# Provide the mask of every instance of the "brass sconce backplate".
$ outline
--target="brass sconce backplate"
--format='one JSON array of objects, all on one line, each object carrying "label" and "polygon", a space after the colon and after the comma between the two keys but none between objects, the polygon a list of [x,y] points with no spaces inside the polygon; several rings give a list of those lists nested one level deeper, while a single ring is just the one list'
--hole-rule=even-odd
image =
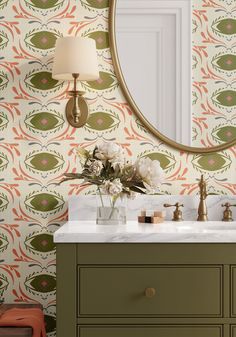
[{"label": "brass sconce backplate", "polygon": [[77,99],[78,101],[78,105],[80,113],[79,121],[75,123],[75,119],[73,114],[74,98],[70,98],[66,105],[66,116],[68,121],[70,125],[76,128],[79,128],[85,125],[87,121],[89,114],[89,110],[88,105],[86,101],[82,96],[85,93],[83,92],[79,92],[79,95]]}]

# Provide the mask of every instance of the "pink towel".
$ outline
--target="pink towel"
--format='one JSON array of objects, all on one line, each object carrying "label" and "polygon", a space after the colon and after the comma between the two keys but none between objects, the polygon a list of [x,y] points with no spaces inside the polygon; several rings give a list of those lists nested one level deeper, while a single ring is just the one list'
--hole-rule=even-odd
[{"label": "pink towel", "polygon": [[46,337],[46,333],[44,320],[44,316],[42,310],[38,308],[25,309],[21,308],[14,308],[8,310],[1,315],[0,320],[0,326],[26,327],[32,327],[33,332],[33,336],[31,337]]}]

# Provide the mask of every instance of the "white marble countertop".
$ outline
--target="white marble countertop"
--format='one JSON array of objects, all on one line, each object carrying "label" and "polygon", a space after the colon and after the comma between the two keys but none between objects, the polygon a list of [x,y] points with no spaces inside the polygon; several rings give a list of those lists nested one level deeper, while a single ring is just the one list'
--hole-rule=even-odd
[{"label": "white marble countertop", "polygon": [[159,243],[202,243],[229,243],[236,242],[236,222],[228,222],[215,221],[201,222],[191,221],[177,222],[169,221],[159,224],[138,224],[137,221],[130,221],[125,225],[116,226],[108,225],[96,225],[95,221],[69,221],[54,233],[54,242],[59,243]]}]

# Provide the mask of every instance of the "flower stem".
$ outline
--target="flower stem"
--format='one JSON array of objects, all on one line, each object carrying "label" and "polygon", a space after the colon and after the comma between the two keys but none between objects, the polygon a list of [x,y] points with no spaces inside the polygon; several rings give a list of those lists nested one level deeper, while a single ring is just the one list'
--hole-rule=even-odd
[{"label": "flower stem", "polygon": [[104,206],[104,204],[101,192],[100,188],[98,186],[97,190],[98,189],[99,194],[102,206],[103,208]]},{"label": "flower stem", "polygon": [[109,197],[111,207],[113,208],[114,206],[112,196]]}]

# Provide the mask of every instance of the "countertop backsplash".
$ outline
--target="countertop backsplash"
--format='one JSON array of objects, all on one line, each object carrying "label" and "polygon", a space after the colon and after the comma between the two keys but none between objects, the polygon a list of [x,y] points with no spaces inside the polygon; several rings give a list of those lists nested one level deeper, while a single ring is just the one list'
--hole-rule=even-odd
[{"label": "countertop backsplash", "polygon": [[[183,209],[182,207],[183,217],[185,221],[195,221],[197,218],[199,200],[199,196],[190,196],[168,195],[139,195],[133,200],[127,198],[127,213],[126,211],[127,220],[136,220],[142,209],[151,210],[166,210],[166,220],[172,220],[172,215],[175,208],[163,208],[164,203],[174,204],[178,202],[185,204]],[[68,207],[68,217],[69,221],[94,220],[96,219],[97,195],[90,195],[88,196],[77,196],[69,198]],[[208,216],[210,221],[222,221],[224,208],[220,205],[227,203],[225,202],[235,203],[236,199],[234,196],[229,196],[211,195],[207,197],[206,203],[208,210]],[[236,221],[236,208],[232,207],[233,216]]]}]

